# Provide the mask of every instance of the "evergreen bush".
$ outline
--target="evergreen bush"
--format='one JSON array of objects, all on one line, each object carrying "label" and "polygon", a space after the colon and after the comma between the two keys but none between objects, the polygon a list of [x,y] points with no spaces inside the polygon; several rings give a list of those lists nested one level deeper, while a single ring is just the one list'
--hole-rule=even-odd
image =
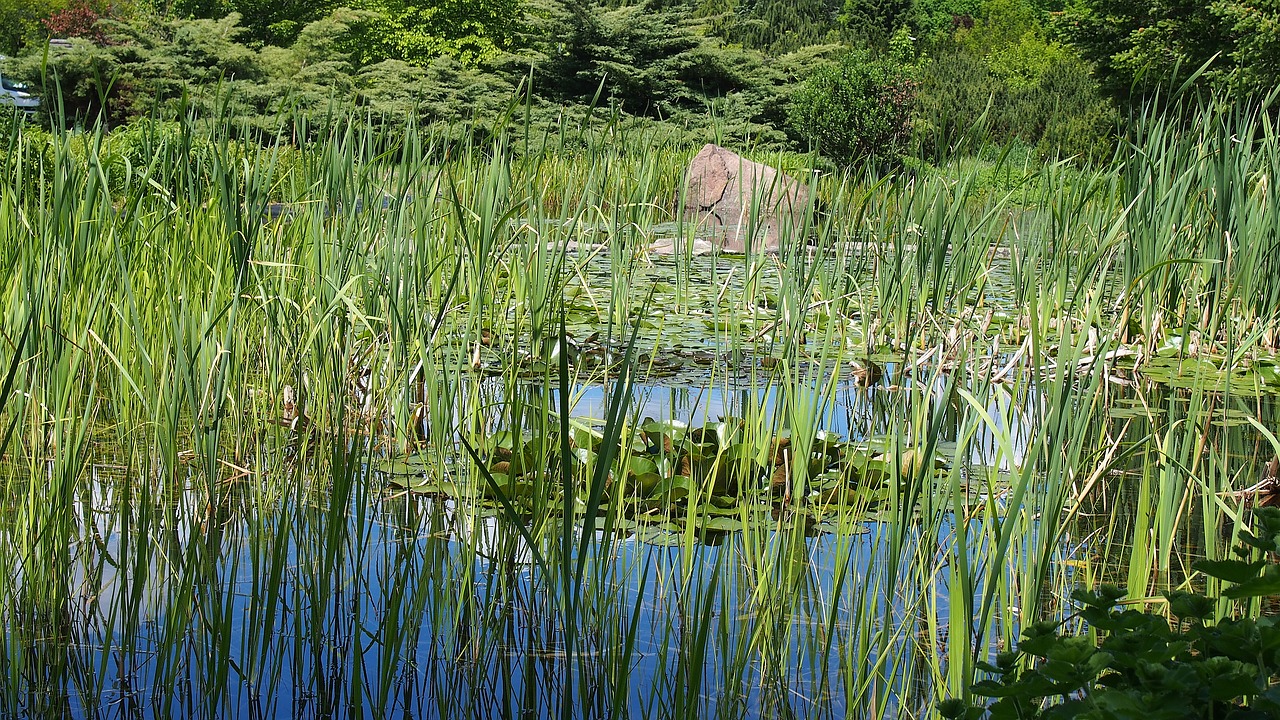
[{"label": "evergreen bush", "polygon": [[906,147],[910,134],[910,119],[917,86],[900,64],[885,58],[873,58],[865,52],[855,51],[847,54],[836,64],[819,66],[801,85],[792,97],[790,122],[799,135],[824,155],[846,166],[865,161],[897,163]]}]

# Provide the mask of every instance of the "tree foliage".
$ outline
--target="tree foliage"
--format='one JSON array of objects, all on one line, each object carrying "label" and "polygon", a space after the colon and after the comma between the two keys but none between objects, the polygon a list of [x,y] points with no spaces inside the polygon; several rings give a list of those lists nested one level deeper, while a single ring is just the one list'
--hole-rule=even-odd
[{"label": "tree foliage", "polygon": [[442,55],[450,55],[470,64],[493,58],[502,51],[509,49],[522,13],[519,0],[433,0],[429,2],[415,2],[411,0],[352,0],[353,7],[372,13],[378,18],[371,33],[366,38],[369,60],[398,59],[413,62],[423,62]]},{"label": "tree foliage", "polygon": [[1155,4],[1133,0],[1076,0],[1055,23],[1056,30],[1096,67],[1101,86],[1114,96],[1124,99],[1147,96],[1163,85],[1180,84],[1191,79],[1202,66],[1211,64],[1196,82],[1242,94],[1268,90],[1280,82],[1280,3],[1270,0],[1243,3],[1237,0],[1172,0]]},{"label": "tree foliage", "polygon": [[99,19],[129,17],[134,11],[134,3],[128,0],[117,2],[106,0],[1,0],[0,5],[0,54],[11,55],[17,54],[26,46],[39,45],[49,38],[88,37],[100,41],[102,37],[95,27]]},{"label": "tree foliage", "polygon": [[363,41],[377,17],[366,11],[340,9],[302,29],[291,46],[254,48],[240,42],[245,33],[236,14],[215,20],[149,16],[106,24],[107,44],[76,40],[67,48],[52,49],[48,56],[30,54],[13,64],[12,74],[40,88],[46,97],[60,97],[67,120],[120,123],[137,116],[158,115],[168,118],[183,112],[233,113],[252,125],[270,126],[270,114],[283,107],[322,110],[332,103],[360,102],[376,113],[418,114],[425,120],[459,121],[508,100],[513,88],[502,79],[443,56],[415,65],[389,59],[363,67]]},{"label": "tree foliage", "polygon": [[288,44],[293,42],[306,25],[324,17],[343,4],[338,0],[174,0],[169,13],[177,18],[218,19],[234,14],[240,16],[243,39],[252,43]]},{"label": "tree foliage", "polygon": [[362,60],[371,64],[389,58],[423,63],[441,55],[451,55],[471,64],[492,57],[507,48],[522,11],[519,0],[175,0],[172,9],[173,15],[201,19],[217,19],[232,14],[240,15],[244,40],[250,44],[287,46],[295,42],[310,23],[319,21],[344,8],[370,13],[369,30],[361,36]]},{"label": "tree foliage", "polygon": [[[140,115],[204,112],[240,115],[247,125],[265,126],[280,107],[325,112],[332,104],[359,103],[372,114],[412,114],[425,121],[460,122],[499,113],[520,86],[533,114],[554,127],[563,117],[590,117],[588,107],[600,105],[639,121],[663,124],[691,142],[713,141],[783,150],[817,147],[846,163],[871,155],[885,160],[905,151],[908,126],[919,147],[948,152],[959,150],[979,119],[986,140],[1022,143],[1044,156],[1098,157],[1107,154],[1116,116],[1097,92],[1091,56],[1069,43],[1064,23],[1102,33],[1127,0],[1079,0],[1050,28],[1048,18],[1063,0],[619,0],[168,0],[8,0],[0,5],[10,48],[24,51],[4,70],[41,88],[50,111],[65,109],[68,120],[119,123]],[[1260,87],[1278,71],[1270,0],[1258,6],[1227,0],[1178,0],[1157,10],[1125,9],[1134,23],[1190,14],[1196,2],[1211,4],[1216,31],[1232,33],[1231,83]],[[1097,53],[1104,79],[1136,64],[1136,50],[1120,58]],[[1157,23],[1138,34],[1213,34],[1198,27]],[[852,51],[861,70],[835,72],[839,57]],[[76,37],[70,48],[53,48],[45,62],[48,37]],[[1167,53],[1151,64],[1171,64]]]},{"label": "tree foliage", "polygon": [[705,112],[708,102],[735,93],[759,92],[762,87],[783,80],[757,53],[720,45],[716,40],[697,33],[697,26],[677,9],[664,9],[648,2],[603,8],[576,0],[568,0],[555,16],[562,28],[551,36],[558,41],[546,47],[538,68],[541,79],[559,98],[589,101],[602,91],[604,99],[615,100],[632,113],[657,117],[672,117],[685,112]]},{"label": "tree foliage", "polygon": [[838,41],[845,35],[839,18],[844,5],[843,0],[745,0],[741,5],[729,8],[711,18],[713,31],[731,42],[777,55],[793,52],[807,46],[820,45]]},{"label": "tree foliage", "polygon": [[1117,113],[1099,92],[1088,65],[1071,48],[1054,39],[1043,26],[1048,11],[1033,0],[986,0],[975,15],[956,27],[945,40],[934,40],[930,58],[921,66],[915,131],[920,150],[926,157],[953,153],[963,148],[992,143],[1002,146],[1015,142],[1046,158],[1068,157],[1102,159],[1112,154]]},{"label": "tree foliage", "polygon": [[981,14],[983,7],[982,0],[915,0],[912,5],[911,24],[914,32],[926,43],[935,44],[949,40],[956,31],[972,26],[975,18]]},{"label": "tree foliage", "polygon": [[873,45],[884,45],[895,31],[906,23],[912,7],[912,0],[846,0],[843,11],[840,17],[841,21],[854,36],[861,38]]}]

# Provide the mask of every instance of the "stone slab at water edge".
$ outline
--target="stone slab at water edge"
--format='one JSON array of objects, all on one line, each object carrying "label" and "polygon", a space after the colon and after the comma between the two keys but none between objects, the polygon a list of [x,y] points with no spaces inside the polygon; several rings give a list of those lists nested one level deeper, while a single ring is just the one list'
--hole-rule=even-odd
[{"label": "stone slab at water edge", "polygon": [[[797,238],[804,223],[805,214],[811,211],[809,187],[775,168],[748,160],[729,150],[713,144],[706,144],[691,162],[687,174],[686,214],[696,217],[700,232],[710,231],[723,251],[742,253],[750,249],[756,252],[777,252],[782,237]],[[752,208],[758,208],[753,222]]]}]

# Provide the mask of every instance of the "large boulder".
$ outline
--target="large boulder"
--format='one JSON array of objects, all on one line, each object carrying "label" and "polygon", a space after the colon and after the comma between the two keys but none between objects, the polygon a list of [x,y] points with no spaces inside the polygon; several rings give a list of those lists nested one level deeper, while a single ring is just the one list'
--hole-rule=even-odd
[{"label": "large boulder", "polygon": [[[685,203],[686,214],[692,217],[701,231],[710,230],[714,243],[727,252],[773,252],[779,249],[780,238],[785,236],[798,240],[806,213],[810,212],[810,194],[808,186],[770,166],[747,160],[729,150],[713,144],[706,144],[690,163],[686,179],[687,193]],[[753,218],[752,208],[757,208]]]}]

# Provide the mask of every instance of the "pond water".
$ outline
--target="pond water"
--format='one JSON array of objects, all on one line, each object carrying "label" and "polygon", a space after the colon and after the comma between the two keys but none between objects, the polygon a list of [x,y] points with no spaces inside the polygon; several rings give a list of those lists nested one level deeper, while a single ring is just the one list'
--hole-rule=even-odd
[{"label": "pond water", "polygon": [[[80,506],[92,543],[70,548],[70,583],[81,603],[55,620],[75,636],[69,647],[39,621],[8,639],[27,648],[25,672],[44,678],[21,703],[31,714],[76,717],[554,717],[570,706],[576,716],[811,717],[920,714],[940,691],[951,652],[976,652],[951,634],[974,635],[971,616],[992,571],[1011,589],[1021,582],[1042,539],[1034,519],[1001,559],[979,517],[965,518],[963,536],[957,535],[957,514],[944,502],[923,510],[892,506],[835,512],[814,527],[779,515],[739,532],[682,535],[682,531],[596,530],[580,545],[581,525],[570,529],[571,549],[561,554],[564,528],[552,521],[526,534],[493,503],[466,496],[404,493],[385,477],[367,448],[321,442],[310,453],[364,458],[347,482],[335,477],[321,494],[304,490],[309,463],[282,444],[256,458],[277,473],[297,474],[297,486],[269,493],[251,481],[227,484],[218,507],[204,507],[198,482],[165,497],[122,497],[121,466],[95,465],[94,494]],[[723,387],[700,390],[638,385],[631,414],[697,426],[762,408],[775,413],[782,390]],[[889,365],[881,382],[870,388],[842,382],[821,406],[819,426],[855,442],[883,449],[893,403],[912,386]],[[1022,620],[1019,595],[1005,591],[993,613],[1003,632],[985,628],[983,657],[1003,648]],[[956,437],[942,436],[937,453],[967,473],[989,459],[996,440],[988,431],[971,443],[971,457],[955,459]],[[1070,582],[1076,571],[1069,561],[1088,552],[1073,531],[1049,540],[1058,585]],[[575,416],[588,423],[605,415],[605,387],[575,386]],[[1020,465],[1032,427],[1010,427]],[[922,399],[946,407],[941,386],[924,386]],[[950,566],[960,553],[974,568],[961,577]],[[997,516],[1007,512],[1004,495],[989,499]],[[1002,412],[993,404],[988,411],[1026,423],[1027,414]],[[565,594],[577,591],[576,610],[565,615]],[[953,609],[954,587],[962,588],[963,604]]]},{"label": "pond water", "polygon": [[[357,432],[327,435],[269,425],[214,460],[184,452],[180,473],[170,478],[119,448],[96,448],[64,546],[0,529],[14,563],[0,589],[38,609],[10,619],[0,663],[3,711],[34,717],[523,717],[919,717],[971,679],[972,661],[1009,648],[1026,620],[1068,615],[1070,588],[1108,578],[1130,583],[1135,597],[1188,578],[1186,559],[1213,551],[1201,516],[1186,510],[1188,477],[1227,507],[1270,454],[1248,419],[1276,428],[1280,413],[1273,398],[1223,395],[1210,388],[1109,377],[1096,388],[1069,374],[1054,394],[1022,367],[1010,383],[971,384],[978,361],[997,368],[1015,359],[1008,349],[947,368],[916,353],[907,373],[900,353],[871,348],[842,327],[841,343],[816,364],[787,364],[799,346],[773,338],[786,314],[774,263],[654,257],[623,293],[656,306],[635,327],[641,375],[624,413],[640,463],[609,477],[608,512],[584,522],[590,492],[543,487],[497,453],[547,464],[546,447],[526,458],[520,445],[479,447],[492,488],[463,469],[470,461],[459,447],[392,447]],[[575,451],[595,452],[612,391],[584,358],[623,351],[623,343],[587,340],[603,320],[615,268],[599,254],[580,265],[581,283],[567,290],[566,322],[587,380],[570,384]],[[560,408],[559,393],[538,383],[550,362],[518,344],[486,346],[471,384],[462,389],[501,409],[512,385],[528,407]],[[997,262],[982,300],[1007,311],[1012,294]],[[813,443],[804,473],[777,442],[806,434]],[[751,469],[733,489],[717,486],[721,456]],[[847,375],[851,362],[882,365],[883,377],[864,383]],[[1045,424],[1073,411],[1091,418],[1072,434]],[[490,440],[504,432],[500,409],[478,419]],[[682,470],[664,440],[687,451],[692,469]],[[1065,507],[1094,483],[1102,487],[1085,506]],[[845,308],[839,322],[858,320],[869,308]],[[454,416],[449,441],[457,444],[465,422]],[[1158,543],[1138,548],[1149,526]],[[27,568],[56,568],[50,580]]]},{"label": "pond water", "polygon": [[[57,658],[32,658],[28,671],[42,667],[47,684],[28,697],[31,714],[77,717],[316,717],[357,715],[411,717],[554,717],[563,710],[567,673],[580,713],[610,715],[616,706],[648,717],[842,717],[878,706],[889,714],[922,712],[930,699],[929,652],[945,652],[951,589],[948,574],[938,572],[955,540],[953,514],[904,532],[887,522],[859,522],[847,532],[808,535],[765,529],[751,537],[733,533],[712,544],[671,547],[640,542],[635,536],[596,534],[573,662],[566,656],[563,619],[526,543],[499,516],[479,516],[451,500],[404,496],[378,498],[366,509],[351,505],[342,548],[318,548],[305,534],[282,531],[279,524],[312,511],[299,507],[253,521],[287,534],[278,568],[254,546],[256,532],[233,512],[213,534],[182,512],[155,527],[150,538],[163,549],[155,556],[178,564],[199,554],[209,566],[131,583],[112,566],[76,567],[74,582],[93,589],[76,644]],[[141,598],[131,633],[121,633],[121,593]],[[102,555],[123,557],[120,538],[101,517]],[[852,684],[881,662],[866,688]],[[214,670],[225,658],[233,670],[222,678]],[[930,558],[927,573],[914,566],[921,556]],[[1064,538],[1062,556],[1077,550]],[[325,570],[325,549],[336,554]],[[975,561],[988,550],[974,547]],[[176,605],[185,596],[195,607]]]},{"label": "pond water", "polygon": [[[888,433],[912,433],[901,400],[912,395],[942,417],[935,452],[956,472],[940,471],[935,488],[907,503],[891,488],[861,507],[839,507],[810,522],[774,497],[730,507],[729,514],[766,510],[739,532],[702,532],[669,519],[590,529],[506,513],[488,497],[410,492],[380,468],[385,454],[357,441],[318,440],[300,451],[298,435],[264,439],[247,477],[231,476],[209,506],[194,469],[185,481],[153,492],[122,482],[128,463],[92,464],[92,493],[76,503],[82,539],[66,550],[68,595],[76,601],[9,627],[6,672],[22,674],[27,693],[8,700],[25,715],[73,717],[556,717],[569,708],[573,717],[779,717],[920,716],[948,688],[955,658],[987,657],[1008,647],[1026,615],[1061,615],[1071,586],[1117,572],[1097,558],[1117,548],[1105,535],[1143,512],[1142,491],[1126,491],[1126,474],[1151,472],[1141,457],[1121,466],[1112,496],[1062,527],[1041,525],[1042,499],[1010,505],[1010,474],[1028,460],[1042,401],[1034,387],[975,407],[994,419],[974,426],[946,418],[966,407],[947,395],[944,373],[916,384],[891,364],[876,384],[836,383],[828,398],[795,386],[635,387],[629,416],[694,427],[763,410],[768,417],[797,397],[817,408],[817,426],[870,453],[891,450]],[[1136,441],[1197,419],[1225,452],[1240,456],[1258,437],[1240,416],[1248,411],[1273,424],[1280,415],[1274,402],[1237,401],[1205,409],[1175,389],[1154,395],[1115,395],[1100,420]],[[606,387],[573,386],[574,417],[588,427],[607,413]],[[1169,408],[1161,424],[1158,413],[1125,413],[1137,405]],[[556,406],[555,390],[526,389]],[[1019,527],[1002,540],[997,527],[1006,522]],[[7,583],[24,587],[20,567]],[[1036,576],[1047,590],[1028,590]]]}]

